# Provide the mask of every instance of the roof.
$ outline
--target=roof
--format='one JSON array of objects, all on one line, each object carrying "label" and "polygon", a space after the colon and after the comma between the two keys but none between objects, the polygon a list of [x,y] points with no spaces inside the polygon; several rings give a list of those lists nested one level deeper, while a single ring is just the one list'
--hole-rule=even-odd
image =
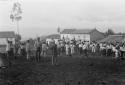
[{"label": "roof", "polygon": [[53,35],[49,35],[45,38],[50,38],[53,39],[51,38],[55,39],[59,39],[60,37],[60,35],[58,34],[51,34]]},{"label": "roof", "polygon": [[92,31],[96,29],[65,29],[60,33],[63,34],[88,34],[92,32]]},{"label": "roof", "polygon": [[0,34],[0,38],[15,38],[15,33],[12,31],[1,31]]},{"label": "roof", "polygon": [[65,29],[60,33],[63,34],[70,34],[75,31],[77,30],[75,29]]},{"label": "roof", "polygon": [[58,34],[52,34],[47,36],[41,37],[41,40],[48,39],[53,39],[51,38],[56,39],[60,39],[60,35]]},{"label": "roof", "polygon": [[122,42],[125,38],[125,36],[121,35],[109,35],[109,36],[99,41],[100,42]]},{"label": "roof", "polygon": [[71,33],[74,34],[88,34],[92,32],[94,30],[92,29],[77,29],[79,30],[75,30],[75,31]]}]

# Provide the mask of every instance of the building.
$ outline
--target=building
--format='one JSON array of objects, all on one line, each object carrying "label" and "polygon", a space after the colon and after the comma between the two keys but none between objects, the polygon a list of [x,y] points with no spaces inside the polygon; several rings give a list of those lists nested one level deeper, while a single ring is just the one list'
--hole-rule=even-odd
[{"label": "building", "polygon": [[60,38],[60,35],[58,34],[52,34],[47,36],[43,36],[39,39],[44,42],[45,42],[45,41],[49,43],[50,41],[51,43],[52,39],[54,39],[56,43]]},{"label": "building", "polygon": [[111,35],[107,36],[107,37],[103,39],[98,41],[99,42],[103,42],[112,43],[121,42],[125,42],[125,35]]},{"label": "building", "polygon": [[104,38],[105,37],[103,33],[100,32],[96,29],[64,29],[60,34],[61,39],[64,39],[62,38],[71,40],[75,38],[76,40],[80,40],[79,39],[83,41],[87,41],[90,42],[99,40]]},{"label": "building", "polygon": [[1,31],[0,34],[0,52],[6,51],[5,50],[5,48],[7,44],[7,38],[10,42],[11,40],[14,44],[15,42],[15,33],[12,31]]}]

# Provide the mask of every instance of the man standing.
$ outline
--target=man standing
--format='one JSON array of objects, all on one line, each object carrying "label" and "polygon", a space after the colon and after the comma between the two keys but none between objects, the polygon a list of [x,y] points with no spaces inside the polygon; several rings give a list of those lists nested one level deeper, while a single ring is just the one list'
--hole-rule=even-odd
[{"label": "man standing", "polygon": [[7,56],[8,58],[10,55],[10,42],[11,41],[7,40],[6,50]]},{"label": "man standing", "polygon": [[40,39],[39,37],[38,37],[35,43],[36,53],[36,61],[38,61],[39,63],[40,60],[41,48],[40,44],[41,46]]},{"label": "man standing", "polygon": [[58,56],[57,49],[57,45],[54,43],[52,47],[52,64],[58,65],[57,64],[57,54]]},{"label": "man standing", "polygon": [[88,57],[87,50],[88,46],[87,48],[87,44],[84,43],[82,47],[84,55],[87,57]]},{"label": "man standing", "polygon": [[43,57],[45,57],[47,53],[47,46],[46,42],[43,42],[42,45],[42,53]]},{"label": "man standing", "polygon": [[30,58],[31,49],[30,48],[30,42],[31,41],[27,40],[26,45],[26,50],[27,56],[26,57],[28,61]]}]

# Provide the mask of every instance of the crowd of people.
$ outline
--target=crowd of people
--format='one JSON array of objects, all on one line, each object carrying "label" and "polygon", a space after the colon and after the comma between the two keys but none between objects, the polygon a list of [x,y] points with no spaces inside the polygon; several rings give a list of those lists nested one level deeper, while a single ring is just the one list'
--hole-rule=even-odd
[{"label": "crowd of people", "polygon": [[25,42],[15,42],[15,44],[14,44],[10,41],[8,41],[8,43],[6,47],[6,53],[8,57],[12,56],[13,57],[14,55],[16,59],[18,55],[19,56],[25,56],[27,60],[30,60],[32,58],[38,62],[39,62],[41,57],[45,57],[49,55],[48,51],[50,51],[53,58],[53,62],[57,63],[57,57],[65,56],[69,56],[71,57],[75,55],[82,57],[89,57],[90,55],[91,54],[100,56],[104,56],[116,58],[122,58],[120,59],[124,60],[125,44],[122,42],[123,43],[117,42],[113,43],[113,42],[108,43],[104,42],[103,43],[99,42],[91,42],[79,40],[72,39],[74,40],[67,41],[64,39],[61,40],[61,39],[55,42],[55,40],[53,39],[49,42],[41,40],[40,39],[40,38],[35,39],[37,40],[30,41],[32,40],[28,40]]}]

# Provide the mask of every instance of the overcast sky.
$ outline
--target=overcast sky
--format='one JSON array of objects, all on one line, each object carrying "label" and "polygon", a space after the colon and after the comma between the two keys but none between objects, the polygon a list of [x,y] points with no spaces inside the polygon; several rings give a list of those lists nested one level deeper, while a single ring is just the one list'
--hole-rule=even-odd
[{"label": "overcast sky", "polygon": [[[89,28],[91,29],[96,27],[98,30],[103,32],[107,30],[108,28],[112,28],[115,32],[124,32],[125,30],[125,0],[18,0],[21,4],[22,12],[23,10],[22,17],[23,17],[21,21],[19,23],[20,30],[20,34],[24,37],[33,37],[50,34],[55,33],[57,33],[57,27],[59,26],[61,29],[72,28],[82,29]],[[0,0],[0,31],[7,30],[11,30],[16,31],[16,22],[13,22],[11,21],[9,16],[11,12],[13,5],[14,2],[16,2],[16,0]]]}]

